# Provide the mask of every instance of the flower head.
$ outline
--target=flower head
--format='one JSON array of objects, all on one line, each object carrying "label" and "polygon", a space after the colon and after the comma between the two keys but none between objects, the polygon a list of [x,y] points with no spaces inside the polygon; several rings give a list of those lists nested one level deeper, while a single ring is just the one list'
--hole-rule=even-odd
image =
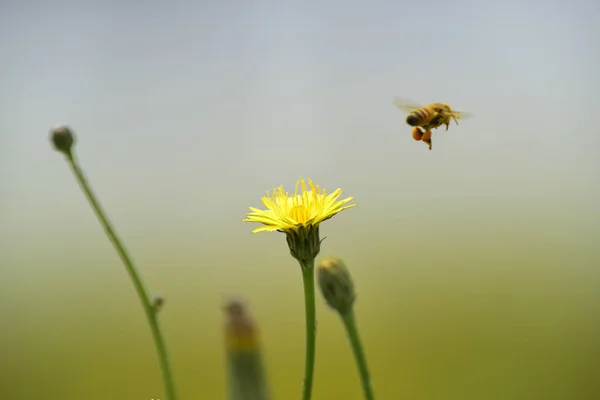
[{"label": "flower head", "polygon": [[[295,193],[291,195],[284,191],[283,187],[276,188],[261,199],[267,210],[262,210],[250,207],[251,212],[243,222],[256,222],[264,225],[253,230],[253,233],[265,231],[277,231],[285,233],[291,255],[299,261],[303,266],[312,265],[320,250],[319,224],[344,210],[352,207],[357,204],[345,205],[354,199],[350,197],[337,201],[343,191],[339,188],[329,195],[309,179],[309,189],[302,178],[297,182]],[[303,192],[297,192],[300,185]]]},{"label": "flower head", "polygon": [[[354,199],[350,197],[337,201],[343,191],[339,188],[329,195],[317,185],[315,186],[312,181],[308,179],[309,189],[302,178],[297,182],[295,192],[292,196],[281,187],[274,188],[272,192],[267,191],[267,195],[260,200],[267,209],[262,210],[250,207],[251,212],[243,222],[256,222],[265,225],[253,230],[253,233],[265,231],[292,231],[301,228],[315,227],[340,212],[357,204],[345,205]],[[300,185],[303,193],[297,193]]]}]

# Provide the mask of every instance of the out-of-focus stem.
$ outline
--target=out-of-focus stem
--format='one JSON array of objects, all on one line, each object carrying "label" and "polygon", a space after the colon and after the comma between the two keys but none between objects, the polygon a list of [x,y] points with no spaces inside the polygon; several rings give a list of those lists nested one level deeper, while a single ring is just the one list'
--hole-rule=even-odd
[{"label": "out-of-focus stem", "polygon": [[65,154],[68,162],[75,175],[78,182],[105,231],[107,236],[114,246],[124,265],[134,285],[136,291],[144,309],[152,334],[156,348],[162,372],[167,400],[177,400],[176,388],[165,343],[153,305],[153,301],[143,283],[142,279],[124,246],[117,236],[106,215],[92,191],[90,186],[87,182],[82,171],[77,162],[72,152],[70,151]]},{"label": "out-of-focus stem", "polygon": [[340,315],[350,341],[351,346],[358,368],[364,395],[365,400],[374,400],[374,395],[370,380],[370,377],[362,344],[359,335],[355,319],[356,318],[352,307],[346,312]]}]

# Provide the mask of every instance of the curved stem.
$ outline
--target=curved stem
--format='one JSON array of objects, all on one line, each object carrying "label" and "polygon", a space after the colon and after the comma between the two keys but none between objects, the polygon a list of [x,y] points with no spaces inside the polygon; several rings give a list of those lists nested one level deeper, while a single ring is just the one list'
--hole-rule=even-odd
[{"label": "curved stem", "polygon": [[85,194],[91,206],[104,229],[109,239],[113,244],[123,263],[133,283],[141,302],[148,320],[156,348],[163,376],[167,400],[177,400],[176,390],[164,339],[159,326],[156,313],[152,305],[152,301],[131,259],[120,240],[118,238],[108,219],[93,193],[72,153],[66,155],[68,163],[72,169],[81,188]]},{"label": "curved stem", "polygon": [[303,278],[304,294],[305,299],[306,329],[306,343],[305,368],[302,400],[311,400],[312,391],[314,370],[316,346],[316,319],[315,298],[314,275],[314,259],[308,262],[300,262],[301,266]]},{"label": "curved stem", "polygon": [[366,359],[357,328],[353,309],[343,314],[340,314],[345,328],[347,332],[359,371],[365,400],[374,400],[374,396],[367,365]]}]

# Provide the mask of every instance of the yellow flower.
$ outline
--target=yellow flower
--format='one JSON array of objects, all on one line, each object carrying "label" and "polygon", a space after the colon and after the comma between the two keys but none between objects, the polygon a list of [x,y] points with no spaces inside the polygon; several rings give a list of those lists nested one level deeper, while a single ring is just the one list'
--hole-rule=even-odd
[{"label": "yellow flower", "polygon": [[[306,350],[303,398],[310,399],[311,395],[315,360],[316,326],[316,318],[314,276],[314,266],[315,260],[320,251],[321,240],[319,234],[319,224],[344,210],[352,207],[356,204],[347,205],[354,198],[350,197],[342,200],[338,200],[342,192],[339,188],[329,195],[309,179],[310,190],[302,178],[297,182],[295,193],[291,195],[280,186],[261,199],[266,209],[262,210],[252,207],[243,222],[254,222],[264,225],[253,230],[253,233],[265,231],[277,231],[285,233],[286,239],[291,256],[299,262],[303,277],[306,319]],[[298,189],[301,184],[302,193],[298,193]]]},{"label": "yellow flower", "polygon": [[[273,189],[272,193],[267,192],[267,196],[260,199],[267,209],[265,210],[249,207],[251,211],[243,221],[260,223],[264,225],[253,230],[253,233],[265,231],[282,231],[287,233],[291,231],[297,231],[303,228],[316,228],[322,222],[344,210],[352,207],[357,204],[345,205],[355,198],[350,197],[337,201],[343,191],[339,188],[328,196],[323,188],[314,185],[312,181],[308,179],[309,189],[302,178],[297,182],[295,193],[290,196],[288,192],[285,192],[282,186]],[[301,184],[302,193],[298,194],[298,188]]]}]

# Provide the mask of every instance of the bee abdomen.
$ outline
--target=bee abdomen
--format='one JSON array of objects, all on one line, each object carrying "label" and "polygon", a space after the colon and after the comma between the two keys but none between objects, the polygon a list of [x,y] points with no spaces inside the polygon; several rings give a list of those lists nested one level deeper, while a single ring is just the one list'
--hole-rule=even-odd
[{"label": "bee abdomen", "polygon": [[406,122],[411,126],[416,126],[418,125],[427,118],[430,114],[429,110],[422,108],[414,111],[410,113],[407,117]]}]

